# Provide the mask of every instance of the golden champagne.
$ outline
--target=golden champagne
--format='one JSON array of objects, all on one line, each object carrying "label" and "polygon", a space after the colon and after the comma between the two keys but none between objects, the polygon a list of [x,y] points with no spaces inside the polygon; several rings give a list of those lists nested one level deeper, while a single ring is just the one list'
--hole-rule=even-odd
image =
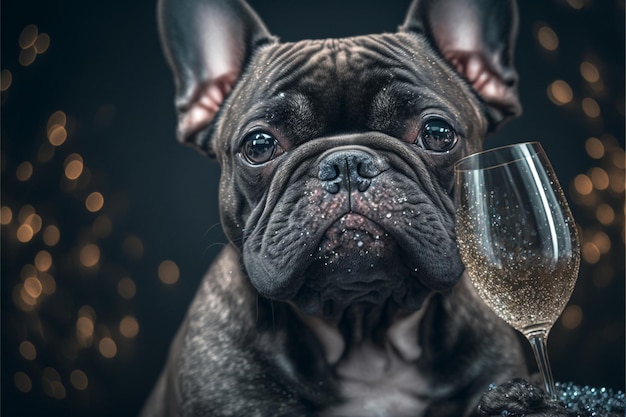
[{"label": "golden champagne", "polygon": [[551,258],[528,249],[498,256],[486,256],[484,248],[474,232],[467,212],[460,211],[456,213],[458,217],[457,237],[461,255],[469,275],[480,296],[496,313],[502,319],[527,336],[538,331],[548,332],[563,310],[569,299],[577,279],[579,263],[579,248],[572,248],[569,257]]}]

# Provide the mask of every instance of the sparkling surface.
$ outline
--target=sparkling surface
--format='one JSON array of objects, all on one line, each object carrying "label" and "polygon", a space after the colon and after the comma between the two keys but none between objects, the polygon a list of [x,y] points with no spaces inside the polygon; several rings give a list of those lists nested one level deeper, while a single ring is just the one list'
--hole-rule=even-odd
[{"label": "sparkling surface", "polygon": [[625,408],[625,394],[621,391],[616,391],[606,388],[598,388],[586,386],[579,386],[571,383],[556,383],[558,398],[570,410],[582,417],[611,417],[624,416]]}]

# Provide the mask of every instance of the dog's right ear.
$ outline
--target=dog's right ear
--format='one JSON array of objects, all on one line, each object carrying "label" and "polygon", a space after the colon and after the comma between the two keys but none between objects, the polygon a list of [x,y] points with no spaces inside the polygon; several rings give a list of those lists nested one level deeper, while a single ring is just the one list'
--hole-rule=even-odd
[{"label": "dog's right ear", "polygon": [[180,142],[192,144],[211,157],[215,155],[209,128],[226,97],[230,92],[237,81],[248,59],[255,49],[263,44],[275,41],[253,10],[243,0],[159,0],[157,14],[162,44],[166,57],[174,75],[176,88],[176,108],[178,115],[178,124],[177,135]]}]

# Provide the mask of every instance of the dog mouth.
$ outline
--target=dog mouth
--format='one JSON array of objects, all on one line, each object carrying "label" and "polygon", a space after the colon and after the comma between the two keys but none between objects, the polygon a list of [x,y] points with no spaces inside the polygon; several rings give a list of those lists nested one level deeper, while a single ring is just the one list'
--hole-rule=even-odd
[{"label": "dog mouth", "polygon": [[305,310],[309,310],[304,305],[314,304],[317,311],[321,305],[323,310],[327,310],[329,305],[338,306],[353,304],[359,302],[377,304],[382,303],[403,287],[401,280],[394,279],[395,271],[400,265],[399,247],[395,239],[380,225],[363,215],[351,212],[340,217],[326,230],[320,241],[313,261],[306,271],[307,278],[295,301]]},{"label": "dog mouth", "polygon": [[396,242],[383,227],[366,217],[356,213],[349,213],[342,216],[326,230],[319,243],[315,263],[321,263],[332,273],[341,273],[359,275],[360,280],[367,279],[367,275],[362,275],[358,272],[374,270],[391,257],[397,248]]}]

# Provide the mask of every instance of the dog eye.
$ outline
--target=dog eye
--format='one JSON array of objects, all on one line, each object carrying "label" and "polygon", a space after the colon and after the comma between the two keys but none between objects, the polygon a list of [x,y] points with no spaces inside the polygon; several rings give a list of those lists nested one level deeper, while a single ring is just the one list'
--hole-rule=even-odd
[{"label": "dog eye", "polygon": [[282,149],[276,139],[268,133],[262,132],[252,132],[246,136],[243,143],[242,150],[243,155],[248,162],[254,165],[259,165],[267,162],[282,153]]},{"label": "dog eye", "polygon": [[425,122],[420,133],[421,144],[426,149],[438,152],[445,152],[450,150],[456,144],[457,140],[456,134],[452,127],[446,122],[440,119],[432,119]]}]

